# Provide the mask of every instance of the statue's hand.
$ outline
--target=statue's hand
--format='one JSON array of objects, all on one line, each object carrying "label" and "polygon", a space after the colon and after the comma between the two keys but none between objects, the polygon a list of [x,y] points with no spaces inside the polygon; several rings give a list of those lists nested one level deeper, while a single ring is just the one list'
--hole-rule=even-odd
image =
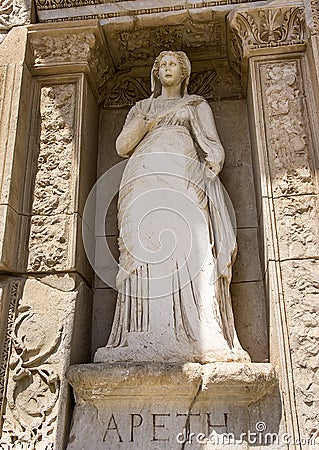
[{"label": "statue's hand", "polygon": [[154,127],[158,122],[158,118],[156,115],[152,114],[141,114],[140,118],[143,124],[143,126],[145,130],[145,132],[147,132],[154,128]]},{"label": "statue's hand", "polygon": [[205,161],[204,168],[204,173],[207,178],[208,179],[213,180],[217,175],[219,171],[215,164],[211,162],[207,161]]}]

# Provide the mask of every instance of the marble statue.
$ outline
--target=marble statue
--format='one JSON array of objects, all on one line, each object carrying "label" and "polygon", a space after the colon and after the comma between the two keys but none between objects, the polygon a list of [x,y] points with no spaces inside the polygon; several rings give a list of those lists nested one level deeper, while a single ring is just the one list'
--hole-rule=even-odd
[{"label": "marble statue", "polygon": [[163,51],[156,59],[151,72],[152,96],[139,102],[131,108],[116,144],[119,156],[129,158],[124,172],[119,193],[118,214],[120,259],[117,280],[118,297],[113,325],[106,347],[98,349],[95,355],[95,362],[166,361],[170,362],[189,361],[204,363],[220,361],[250,361],[249,355],[241,348],[235,329],[229,288],[231,280],[232,266],[236,253],[236,240],[232,222],[229,203],[226,199],[224,189],[218,177],[224,161],[224,151],[217,133],[211,108],[203,97],[186,93],[191,71],[190,61],[184,52]]}]

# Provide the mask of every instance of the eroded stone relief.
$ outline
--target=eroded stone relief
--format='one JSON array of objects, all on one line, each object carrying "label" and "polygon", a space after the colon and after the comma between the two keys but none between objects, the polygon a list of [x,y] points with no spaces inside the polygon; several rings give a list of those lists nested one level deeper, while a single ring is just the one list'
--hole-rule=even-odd
[{"label": "eroded stone relief", "polygon": [[306,128],[307,118],[303,100],[304,92],[300,77],[300,66],[298,60],[292,60],[285,62],[277,62],[266,64],[261,67],[261,74],[265,88],[264,92],[265,120],[269,142],[271,150],[269,156],[271,164],[271,172],[274,194],[276,196],[314,193],[316,189],[314,185],[312,161],[309,146],[309,139]]},{"label": "eroded stone relief", "polygon": [[2,0],[0,4],[0,44],[5,38],[7,33],[12,27],[27,24],[31,22],[31,1],[15,0]]},{"label": "eroded stone relief", "polygon": [[[319,281],[318,277],[319,267],[317,259],[284,261],[282,264],[283,281],[286,288],[285,295],[287,303],[287,311],[289,327],[292,358],[294,368],[295,388],[300,429],[303,435],[308,437],[315,436],[318,440],[319,430],[319,411],[318,407],[319,389],[318,371],[319,365],[318,361],[319,349],[319,310],[318,306],[319,302]],[[318,220],[315,227],[318,228]]]},{"label": "eroded stone relief", "polygon": [[66,268],[68,260],[68,251],[70,244],[70,231],[74,209],[73,201],[75,179],[74,164],[76,139],[75,132],[75,99],[76,88],[75,84],[46,86],[41,89],[40,104],[41,125],[40,136],[40,145],[38,159],[38,165],[35,183],[31,222],[29,249],[29,268],[34,271],[60,269]]}]

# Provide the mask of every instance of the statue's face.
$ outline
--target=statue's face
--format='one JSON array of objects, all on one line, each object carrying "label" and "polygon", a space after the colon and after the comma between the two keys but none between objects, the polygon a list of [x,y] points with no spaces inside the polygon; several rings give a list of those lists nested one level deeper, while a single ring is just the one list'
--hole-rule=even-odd
[{"label": "statue's face", "polygon": [[159,69],[159,78],[161,82],[162,86],[168,87],[171,86],[178,86],[182,81],[182,69],[178,60],[174,55],[168,54],[161,59]]}]

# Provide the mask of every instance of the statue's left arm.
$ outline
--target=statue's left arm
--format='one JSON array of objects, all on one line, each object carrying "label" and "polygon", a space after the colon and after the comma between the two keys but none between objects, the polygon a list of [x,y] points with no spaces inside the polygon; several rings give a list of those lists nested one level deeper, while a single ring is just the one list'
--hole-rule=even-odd
[{"label": "statue's left arm", "polygon": [[202,153],[205,164],[212,173],[215,177],[221,170],[223,166],[225,155],[224,149],[220,141],[217,131],[212,111],[208,103],[204,100],[195,105],[192,123],[192,129],[193,135]]}]

